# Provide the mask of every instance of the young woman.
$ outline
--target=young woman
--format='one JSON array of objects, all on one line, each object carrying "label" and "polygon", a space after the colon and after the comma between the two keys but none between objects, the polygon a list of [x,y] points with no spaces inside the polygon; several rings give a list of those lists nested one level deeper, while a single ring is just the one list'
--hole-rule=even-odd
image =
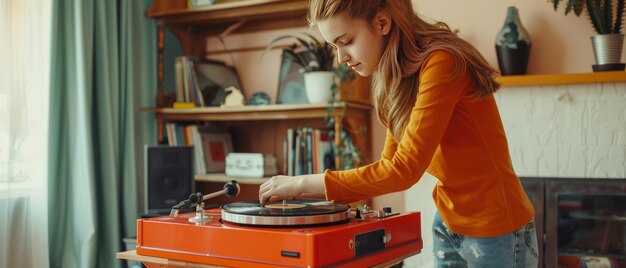
[{"label": "young woman", "polygon": [[472,45],[456,36],[442,23],[429,24],[414,13],[410,0],[311,0],[309,10],[309,23],[317,25],[325,40],[336,48],[339,64],[345,64],[362,76],[372,76],[374,105],[379,119],[387,130],[385,145],[380,159],[372,164],[351,170],[339,171],[326,170],[323,174],[296,176],[276,176],[260,186],[260,203],[302,196],[309,197],[316,196],[330,200],[349,202],[371,198],[375,196],[407,189],[416,183],[426,171],[439,180],[432,194],[438,210],[433,226],[435,260],[438,267],[537,267],[538,257],[533,208],[512,167],[505,134],[493,94],[500,86],[494,79],[497,73]]}]

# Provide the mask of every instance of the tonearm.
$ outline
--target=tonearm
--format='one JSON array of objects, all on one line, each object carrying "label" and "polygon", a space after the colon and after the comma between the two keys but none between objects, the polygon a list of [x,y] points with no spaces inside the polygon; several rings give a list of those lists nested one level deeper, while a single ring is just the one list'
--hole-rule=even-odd
[{"label": "tonearm", "polygon": [[200,222],[209,221],[208,217],[206,217],[204,209],[204,201],[213,198],[223,195],[225,195],[228,197],[233,197],[237,196],[240,192],[240,187],[235,180],[231,180],[231,181],[225,184],[222,190],[209,194],[203,195],[199,192],[191,194],[188,199],[182,201],[176,205],[172,207],[170,214],[172,216],[177,217],[180,211],[187,209],[193,206],[196,206],[196,216],[189,219],[189,221],[196,222]]}]

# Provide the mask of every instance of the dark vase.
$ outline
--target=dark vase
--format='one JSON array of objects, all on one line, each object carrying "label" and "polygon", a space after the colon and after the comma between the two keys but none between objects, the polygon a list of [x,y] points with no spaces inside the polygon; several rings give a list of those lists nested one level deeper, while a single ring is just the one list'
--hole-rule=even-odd
[{"label": "dark vase", "polygon": [[517,7],[511,6],[507,10],[507,16],[504,25],[497,35],[496,42],[496,50],[499,68],[502,75],[521,75],[526,74],[530,52],[531,45],[530,36],[521,23],[518,14]]}]

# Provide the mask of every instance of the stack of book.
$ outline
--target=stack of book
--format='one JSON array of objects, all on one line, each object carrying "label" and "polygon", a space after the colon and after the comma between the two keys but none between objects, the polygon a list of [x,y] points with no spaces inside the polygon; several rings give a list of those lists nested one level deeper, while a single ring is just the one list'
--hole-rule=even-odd
[{"label": "stack of book", "polygon": [[316,129],[309,127],[301,127],[303,128],[288,129],[284,149],[285,147],[284,157],[285,161],[284,165],[286,168],[285,173],[291,176],[322,173],[327,169],[335,169],[333,147],[333,143],[329,135],[328,130]]},{"label": "stack of book", "polygon": [[176,57],[175,66],[176,88],[176,103],[180,106],[190,105],[193,107],[201,107],[206,106],[204,100],[201,90],[201,86],[199,84],[194,61],[188,57],[184,56]]}]

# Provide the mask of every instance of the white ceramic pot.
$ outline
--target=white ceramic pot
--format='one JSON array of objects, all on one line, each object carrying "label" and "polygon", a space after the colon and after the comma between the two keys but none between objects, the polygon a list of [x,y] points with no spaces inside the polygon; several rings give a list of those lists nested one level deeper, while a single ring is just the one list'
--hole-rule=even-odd
[{"label": "white ceramic pot", "polygon": [[318,71],[314,72],[308,72],[304,74],[305,82],[305,89],[307,97],[310,103],[321,103],[328,102],[331,98],[332,92],[331,88],[333,83],[334,78],[334,74],[330,71]]}]

